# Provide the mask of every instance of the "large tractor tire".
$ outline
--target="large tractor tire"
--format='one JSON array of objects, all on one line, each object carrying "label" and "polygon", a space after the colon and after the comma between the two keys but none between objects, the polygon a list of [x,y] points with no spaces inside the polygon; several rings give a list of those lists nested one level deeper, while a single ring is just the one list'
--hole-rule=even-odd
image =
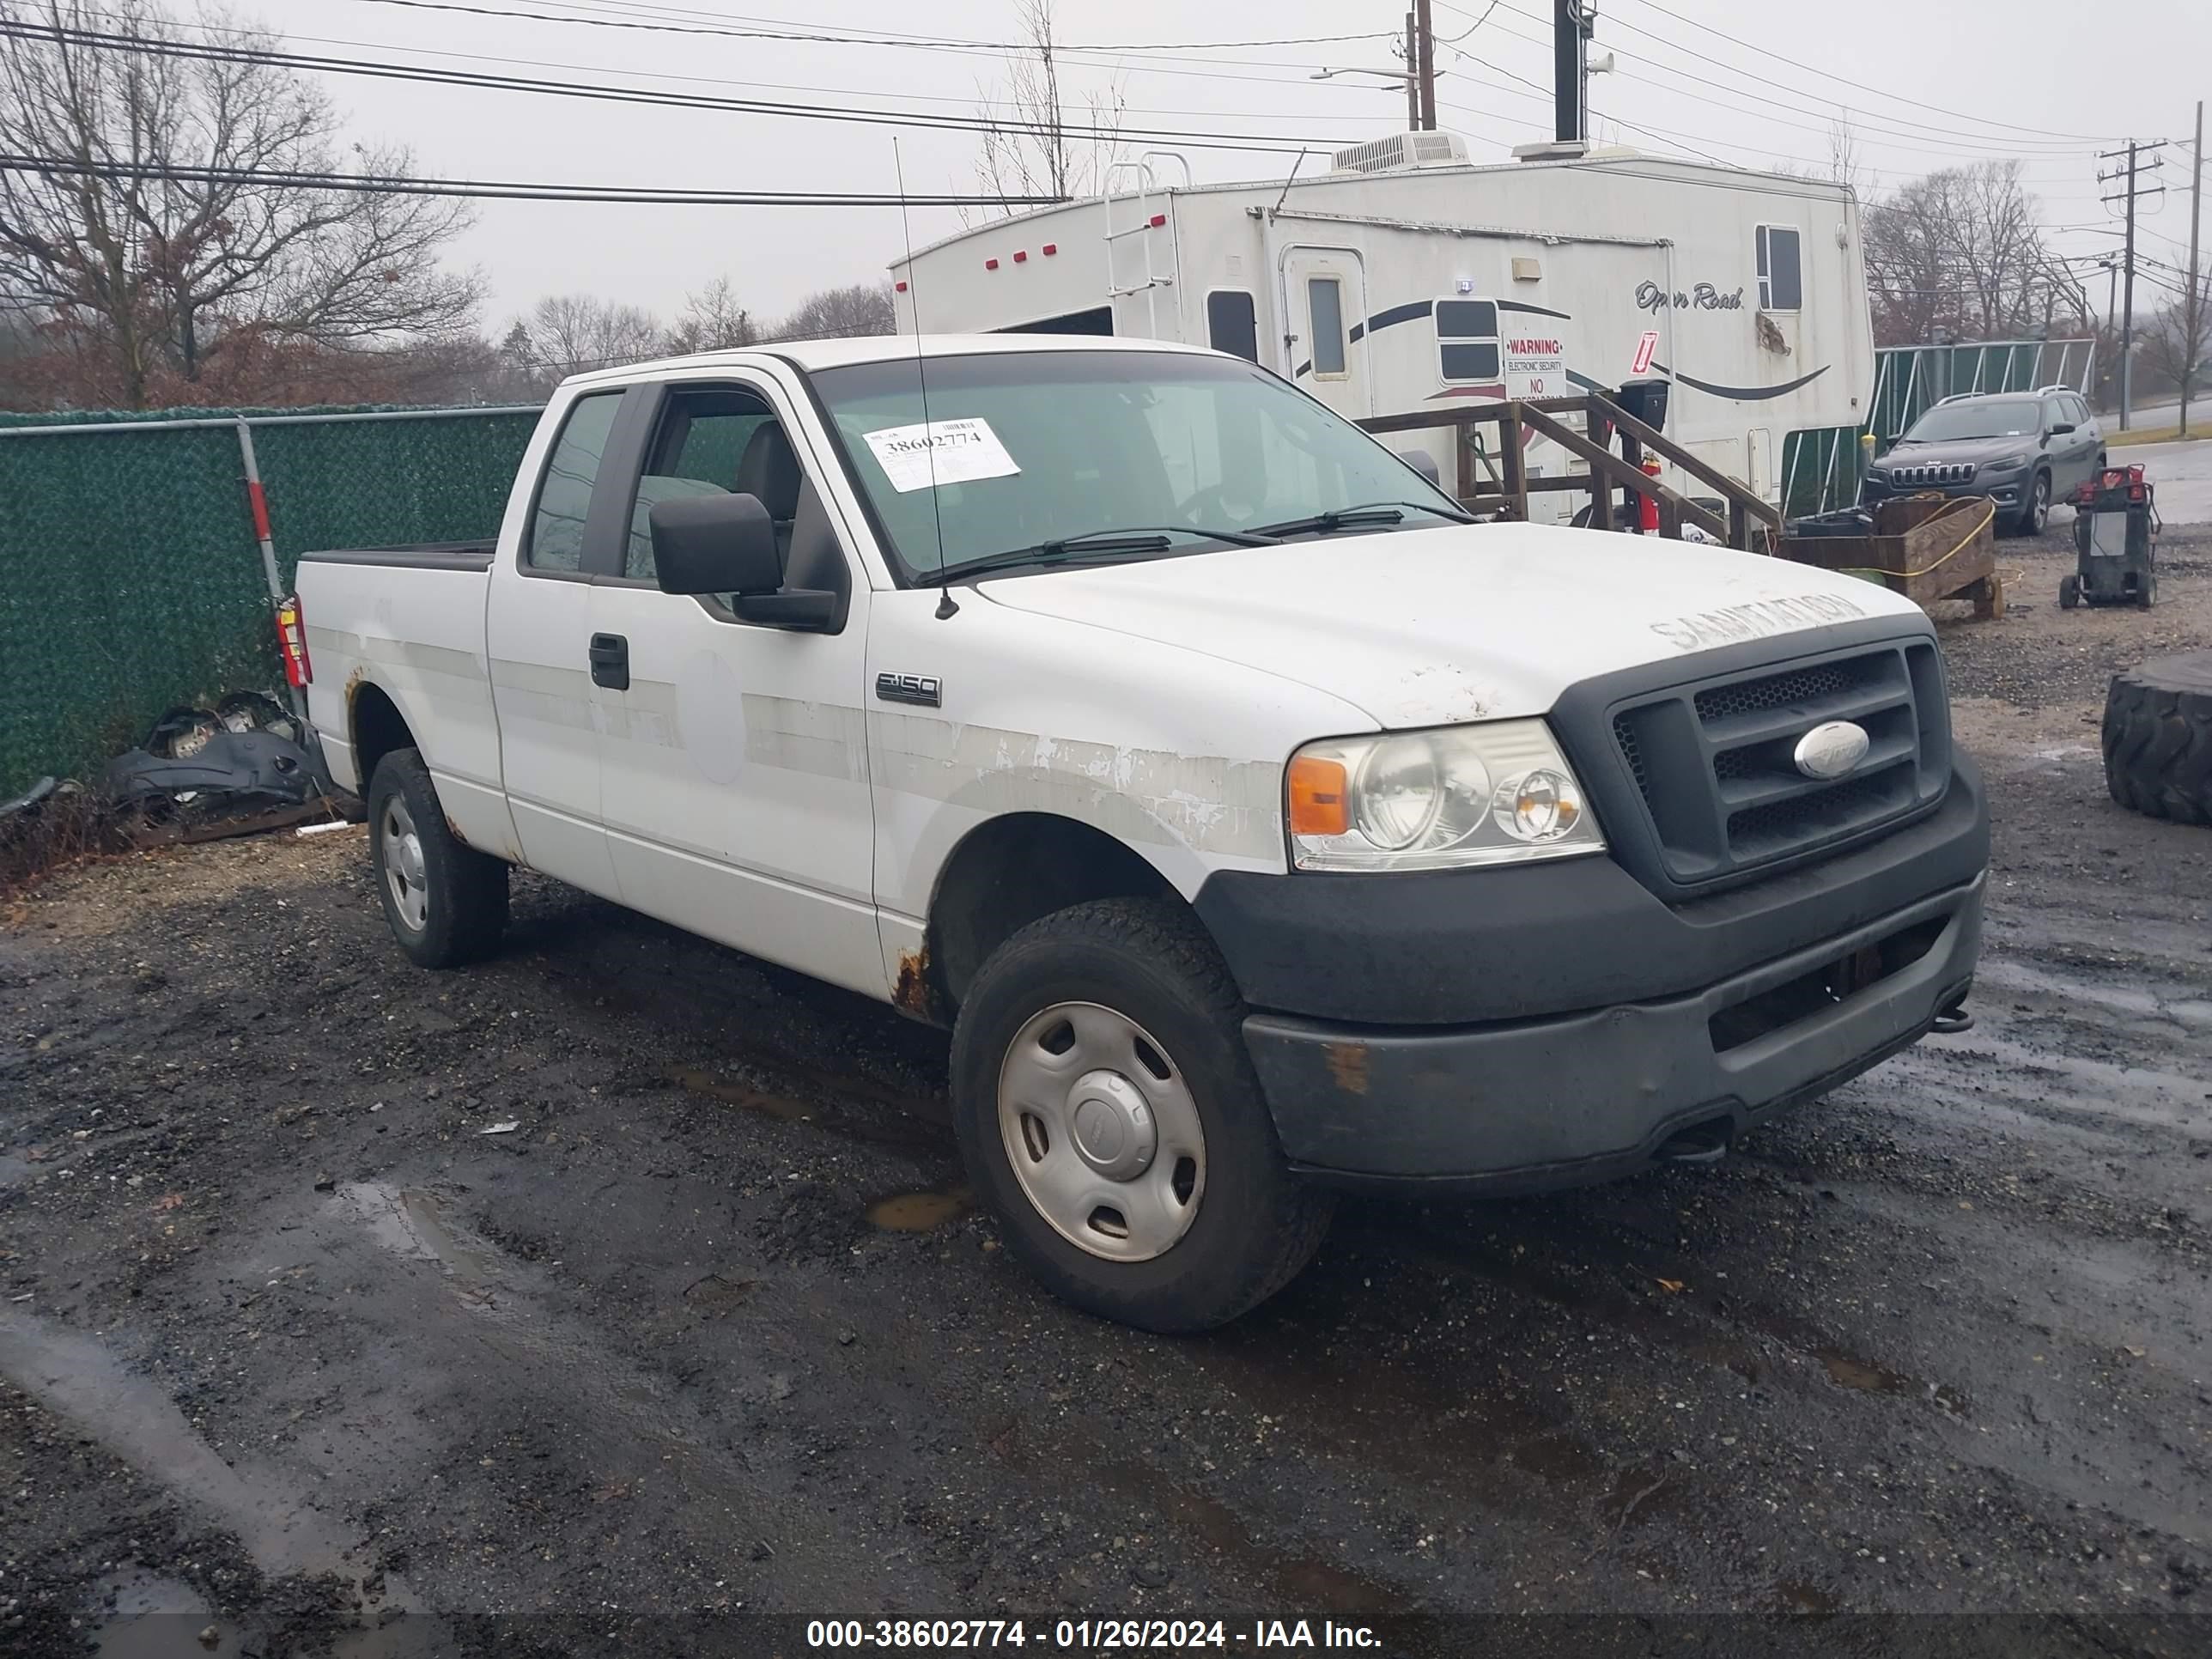
[{"label": "large tractor tire", "polygon": [[2102,744],[2108,785],[2113,800],[2130,810],[2179,822],[2212,825],[2212,651],[2197,651],[2154,660],[2115,677],[2111,683],[2102,726]]}]

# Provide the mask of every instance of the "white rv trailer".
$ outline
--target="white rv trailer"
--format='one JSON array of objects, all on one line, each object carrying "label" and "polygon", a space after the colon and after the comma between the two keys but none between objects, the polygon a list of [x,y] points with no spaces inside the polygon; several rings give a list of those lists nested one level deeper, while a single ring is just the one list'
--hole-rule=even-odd
[{"label": "white rv trailer", "polygon": [[[1559,396],[1652,376],[1670,380],[1668,435],[1773,501],[1799,445],[1836,454],[1867,421],[1875,368],[1856,201],[1845,185],[1619,151],[1539,146],[1511,164],[1474,166],[1455,135],[1408,132],[1337,153],[1331,172],[1242,184],[1193,185],[1182,157],[1158,152],[1116,169],[1105,195],[1012,216],[939,241],[891,266],[901,328],[936,331],[1039,331],[1109,334],[1209,343],[1275,369],[1348,417],[1402,413],[1462,401]],[[1393,447],[1428,448],[1449,484],[1455,474],[1447,432],[1397,434]],[[1555,447],[1531,449],[1533,474],[1581,471]],[[1566,516],[1588,498],[1554,492],[1536,510]],[[1710,494],[1690,481],[1669,478],[1688,495]]]}]

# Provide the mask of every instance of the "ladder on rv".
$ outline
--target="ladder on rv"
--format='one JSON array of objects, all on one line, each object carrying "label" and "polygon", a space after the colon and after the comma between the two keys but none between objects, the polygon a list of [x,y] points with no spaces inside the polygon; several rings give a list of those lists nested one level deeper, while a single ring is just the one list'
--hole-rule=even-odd
[{"label": "ladder on rv", "polygon": [[[1181,172],[1181,188],[1190,189],[1194,179],[1187,158],[1176,152],[1152,150],[1133,161],[1113,163],[1106,172],[1102,190],[1109,311],[1121,298],[1145,295],[1147,307],[1146,337],[1159,338],[1158,299],[1160,290],[1175,283],[1172,239],[1164,261],[1156,258],[1157,246],[1152,232],[1168,227],[1167,206],[1176,185],[1161,182],[1158,164],[1171,164]],[[1124,213],[1133,204],[1134,222],[1116,222],[1117,193]],[[1135,238],[1134,253],[1125,251],[1125,244]]]}]

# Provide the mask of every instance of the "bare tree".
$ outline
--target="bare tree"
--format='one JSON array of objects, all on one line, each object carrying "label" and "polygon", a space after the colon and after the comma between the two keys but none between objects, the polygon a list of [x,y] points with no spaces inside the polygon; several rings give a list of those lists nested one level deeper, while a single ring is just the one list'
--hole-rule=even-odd
[{"label": "bare tree", "polygon": [[786,340],[855,337],[891,334],[896,331],[892,291],[886,283],[857,284],[823,290],[810,296],[773,331],[772,338]]},{"label": "bare tree", "polygon": [[2062,267],[2043,242],[2035,200],[2023,187],[2020,162],[1995,161],[1929,173],[1870,207],[1865,216],[1866,261],[1878,344],[1905,344],[1929,341],[1940,328],[1963,340],[1993,340],[2027,337],[2050,326],[2059,306],[2073,310],[2076,299]]},{"label": "bare tree", "polygon": [[510,352],[519,343],[527,348],[525,362],[542,385],[550,385],[571,375],[663,356],[668,337],[659,319],[650,311],[584,295],[566,295],[543,298],[516,328],[523,331],[520,343],[511,330],[506,343]]},{"label": "bare tree", "polygon": [[[469,220],[462,206],[432,198],[346,192],[252,175],[334,173],[339,122],[327,98],[305,77],[254,59],[212,61],[83,44],[64,31],[118,33],[153,47],[176,40],[176,27],[148,0],[0,0],[0,19],[40,32],[0,37],[0,149],[52,161],[0,169],[0,307],[59,325],[89,362],[103,363],[112,396],[135,408],[148,404],[163,380],[198,382],[210,359],[249,337],[343,348],[440,339],[469,324],[479,295],[476,278],[441,270],[436,258]],[[405,150],[354,145],[354,171],[367,176],[405,175]],[[275,36],[239,29],[222,11],[203,10],[200,21],[247,49],[274,45]]]},{"label": "bare tree", "polygon": [[688,295],[684,309],[667,335],[666,348],[674,353],[685,354],[735,349],[756,343],[760,333],[748,308],[739,305],[727,277],[718,277],[700,292]]},{"label": "bare tree", "polygon": [[[1017,22],[1028,46],[1008,58],[1005,88],[995,98],[987,88],[979,112],[985,121],[975,174],[985,191],[1001,196],[1073,196],[1093,193],[1102,187],[1117,147],[1110,135],[1118,131],[1126,105],[1118,83],[1083,97],[1079,119],[1069,121],[1065,103],[1052,0],[1017,0]],[[1070,125],[1093,131],[1069,132]]]},{"label": "bare tree", "polygon": [[2212,365],[2212,264],[2203,264],[2192,275],[2176,269],[2169,278],[2162,274],[2156,279],[2179,295],[2154,318],[2141,337],[2142,363],[2152,384],[2171,387],[2179,397],[2185,413],[2203,386],[2208,365]]}]

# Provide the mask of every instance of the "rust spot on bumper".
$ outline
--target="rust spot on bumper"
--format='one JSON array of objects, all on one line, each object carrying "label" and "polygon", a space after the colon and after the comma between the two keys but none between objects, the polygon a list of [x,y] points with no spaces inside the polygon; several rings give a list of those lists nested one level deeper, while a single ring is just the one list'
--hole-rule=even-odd
[{"label": "rust spot on bumper", "polygon": [[1355,1042],[1340,1042],[1327,1044],[1324,1048],[1324,1055],[1336,1085],[1346,1093],[1364,1096],[1369,1092],[1370,1084],[1369,1066],[1370,1052],[1365,1044]]}]

